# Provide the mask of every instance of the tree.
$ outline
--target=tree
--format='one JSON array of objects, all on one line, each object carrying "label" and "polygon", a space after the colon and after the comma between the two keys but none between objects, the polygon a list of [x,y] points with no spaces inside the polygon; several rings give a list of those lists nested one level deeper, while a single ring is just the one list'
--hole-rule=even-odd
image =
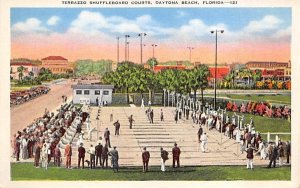
[{"label": "tree", "polygon": [[[194,79],[196,79],[198,83],[197,83],[201,91],[201,99],[203,105],[204,103],[203,94],[204,90],[208,87],[208,77],[211,76],[209,69],[207,65],[202,64],[200,65],[199,65],[195,68],[194,73]],[[194,89],[194,96],[196,91],[195,90],[195,86]],[[197,86],[196,83],[195,85]]]},{"label": "tree", "polygon": [[154,57],[150,58],[149,58],[146,63],[152,68],[156,65],[158,64],[158,62],[156,58]]},{"label": "tree", "polygon": [[21,66],[17,68],[18,73],[19,71],[18,77],[19,75],[19,81],[23,79],[24,73],[22,72],[26,69],[22,66]]}]

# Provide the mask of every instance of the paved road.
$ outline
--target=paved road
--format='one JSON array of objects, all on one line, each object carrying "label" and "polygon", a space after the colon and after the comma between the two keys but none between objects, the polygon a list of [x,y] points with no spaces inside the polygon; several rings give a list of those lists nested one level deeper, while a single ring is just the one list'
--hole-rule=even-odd
[{"label": "paved road", "polygon": [[33,122],[33,120],[43,115],[45,108],[47,108],[50,112],[55,110],[62,104],[62,100],[61,96],[64,95],[68,97],[69,100],[72,96],[72,90],[70,86],[71,86],[72,82],[69,80],[56,84],[54,84],[50,85],[51,89],[51,91],[47,94],[39,97],[20,105],[11,107],[10,111],[11,113],[11,135],[12,135],[18,131],[23,129],[31,123]]}]

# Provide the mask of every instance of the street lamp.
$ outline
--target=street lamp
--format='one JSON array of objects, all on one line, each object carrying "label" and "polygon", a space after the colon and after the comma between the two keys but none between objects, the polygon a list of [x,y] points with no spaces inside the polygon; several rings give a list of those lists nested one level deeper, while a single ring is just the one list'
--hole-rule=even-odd
[{"label": "street lamp", "polygon": [[126,62],[128,57],[127,54],[127,38],[131,37],[129,36],[131,35],[125,35],[125,60]]},{"label": "street lamp", "polygon": [[127,42],[127,59],[129,62],[129,42]]},{"label": "street lamp", "polygon": [[119,41],[120,37],[118,35],[117,40],[117,63],[119,63]]},{"label": "street lamp", "polygon": [[[189,57],[190,63],[192,63],[191,60],[191,51],[195,48],[193,47],[187,47],[188,50],[189,48]],[[194,65],[195,67],[195,63],[194,61]]]},{"label": "street lamp", "polygon": [[152,50],[153,53],[152,56],[153,54],[152,59],[152,68],[154,72],[154,62],[155,64],[154,59],[155,55],[154,57],[154,51],[155,47],[159,46],[157,44],[153,44],[151,45],[152,47],[153,52]]},{"label": "street lamp", "polygon": [[143,62],[143,46],[142,37],[148,35],[145,33],[139,33],[138,36],[140,36],[140,41],[141,55],[141,65]]},{"label": "street lamp", "polygon": [[213,30],[209,32],[211,32],[211,34],[214,34],[215,32],[215,71],[214,86],[214,110],[216,110],[216,92],[217,76],[217,40],[218,32],[222,33],[221,34],[225,31],[223,30],[217,30],[217,28],[214,32]]}]

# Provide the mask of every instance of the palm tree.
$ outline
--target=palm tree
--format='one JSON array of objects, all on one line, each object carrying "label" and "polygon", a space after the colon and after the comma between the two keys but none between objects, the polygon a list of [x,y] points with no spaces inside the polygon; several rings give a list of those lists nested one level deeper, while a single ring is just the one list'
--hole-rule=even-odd
[{"label": "palm tree", "polygon": [[[199,87],[201,91],[201,98],[202,104],[204,103],[203,94],[204,90],[208,87],[208,77],[212,75],[211,74],[207,65],[206,65],[200,64],[202,65],[198,65],[195,69],[196,69],[195,72],[195,77],[199,85]],[[195,90],[194,91],[195,93]]]},{"label": "palm tree", "polygon": [[18,73],[19,71],[18,77],[19,75],[19,80],[22,80],[24,75],[23,71],[26,69],[22,66],[21,66],[17,68]]}]

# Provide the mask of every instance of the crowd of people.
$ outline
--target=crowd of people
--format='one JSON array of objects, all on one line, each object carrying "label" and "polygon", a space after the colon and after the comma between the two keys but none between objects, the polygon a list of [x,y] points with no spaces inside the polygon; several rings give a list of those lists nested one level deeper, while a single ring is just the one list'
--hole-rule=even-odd
[{"label": "crowd of people", "polygon": [[55,165],[60,166],[62,154],[61,150],[64,146],[63,141],[68,140],[72,141],[73,137],[69,135],[69,132],[72,127],[71,125],[75,126],[74,130],[73,130],[75,134],[81,131],[82,122],[83,123],[87,117],[87,113],[81,111],[81,108],[76,107],[70,104],[64,104],[56,111],[58,111],[56,115],[52,112],[50,113],[46,108],[43,116],[34,120],[34,122],[23,129],[14,134],[12,139],[13,157],[18,161],[23,161],[32,158],[34,159],[34,166],[39,167],[41,166],[47,168],[47,167],[52,158]]},{"label": "crowd of people", "polygon": [[264,140],[259,132],[255,130],[253,119],[251,118],[249,123],[247,125],[243,116],[232,115],[231,119],[228,114],[224,114],[224,110],[216,111],[209,107],[212,105],[205,105],[209,108],[203,109],[199,108],[190,110],[188,105],[183,107],[179,104],[174,113],[174,117],[176,124],[179,119],[189,119],[188,115],[191,116],[193,123],[198,124],[199,128],[197,133],[198,141],[201,145],[201,151],[205,153],[208,139],[207,134],[203,131],[203,127],[207,127],[209,131],[214,129],[229,139],[234,139],[240,146],[240,154],[246,153],[247,163],[247,168],[253,169],[253,161],[254,155],[260,155],[260,160],[270,160],[270,165],[267,167],[271,167],[271,161],[274,168],[276,165],[276,160],[279,160],[279,166],[283,166],[283,158],[286,157],[286,164],[290,164],[291,146],[289,141],[283,142],[279,139],[274,142]]},{"label": "crowd of people", "polygon": [[[12,146],[14,150],[13,155],[16,161],[25,160],[29,158],[34,158],[34,167],[43,167],[47,169],[50,162],[53,158],[54,165],[61,166],[63,153],[65,158],[65,168],[71,168],[71,160],[74,153],[72,150],[72,142],[75,135],[68,133],[73,131],[75,134],[82,135],[82,126],[84,122],[89,122],[89,114],[81,109],[70,104],[67,104],[65,100],[63,105],[59,108],[57,114],[51,113],[46,109],[43,116],[37,119],[31,124],[21,131],[14,135],[12,142]],[[260,155],[261,160],[270,160],[268,167],[276,167],[276,160],[279,160],[279,166],[283,165],[283,158],[286,157],[286,164],[290,162],[291,147],[289,142],[284,143],[279,140],[275,142],[267,142],[263,140],[259,132],[255,131],[254,121],[251,119],[249,124],[246,124],[243,117],[238,120],[234,115],[230,118],[228,114],[208,108],[191,108],[187,105],[178,104],[174,114],[174,119],[176,123],[182,119],[189,120],[189,116],[193,123],[199,125],[197,136],[203,153],[207,152],[208,135],[203,128],[205,127],[210,131],[214,129],[229,139],[233,139],[240,145],[240,155],[246,152],[247,164],[247,168],[253,169],[253,161],[254,155]],[[85,149],[82,139],[79,139],[78,150],[78,169],[85,167],[85,163],[92,169],[96,168],[98,165],[103,168],[107,168],[109,156],[111,162],[111,166],[114,172],[118,172],[119,166],[119,154],[115,145],[112,149],[110,141],[110,132],[107,127],[103,133],[103,141],[101,136],[96,145],[90,145],[90,149]],[[173,162],[171,167],[176,168],[180,168],[180,157],[181,151],[175,142],[172,151]],[[150,152],[144,147],[141,155],[143,167],[143,172],[147,172],[150,158]],[[168,152],[161,147],[160,151],[161,161],[161,171],[166,171],[165,163],[169,159]],[[249,104],[238,107],[235,103],[231,104],[227,103],[227,109],[244,112],[244,108],[247,111]],[[146,112],[146,116],[151,124],[153,124],[154,113],[150,103]],[[261,102],[261,105],[256,104],[255,109],[255,113],[260,113],[262,109],[266,109],[268,106]],[[119,135],[120,124],[118,120],[112,124],[115,126],[115,136]],[[133,125],[133,114],[128,118],[129,124],[130,130]],[[164,114],[161,108],[160,115],[160,120],[164,122]],[[88,161],[85,157],[86,153],[90,155]]]},{"label": "crowd of people", "polygon": [[289,119],[291,115],[291,111],[289,107],[288,109],[288,106],[278,106],[280,107],[272,106],[266,102],[253,102],[243,103],[239,105],[234,102],[231,102],[229,101],[226,106],[226,110],[235,112],[246,113],[251,113],[249,114],[264,116],[274,118],[278,118]]}]

